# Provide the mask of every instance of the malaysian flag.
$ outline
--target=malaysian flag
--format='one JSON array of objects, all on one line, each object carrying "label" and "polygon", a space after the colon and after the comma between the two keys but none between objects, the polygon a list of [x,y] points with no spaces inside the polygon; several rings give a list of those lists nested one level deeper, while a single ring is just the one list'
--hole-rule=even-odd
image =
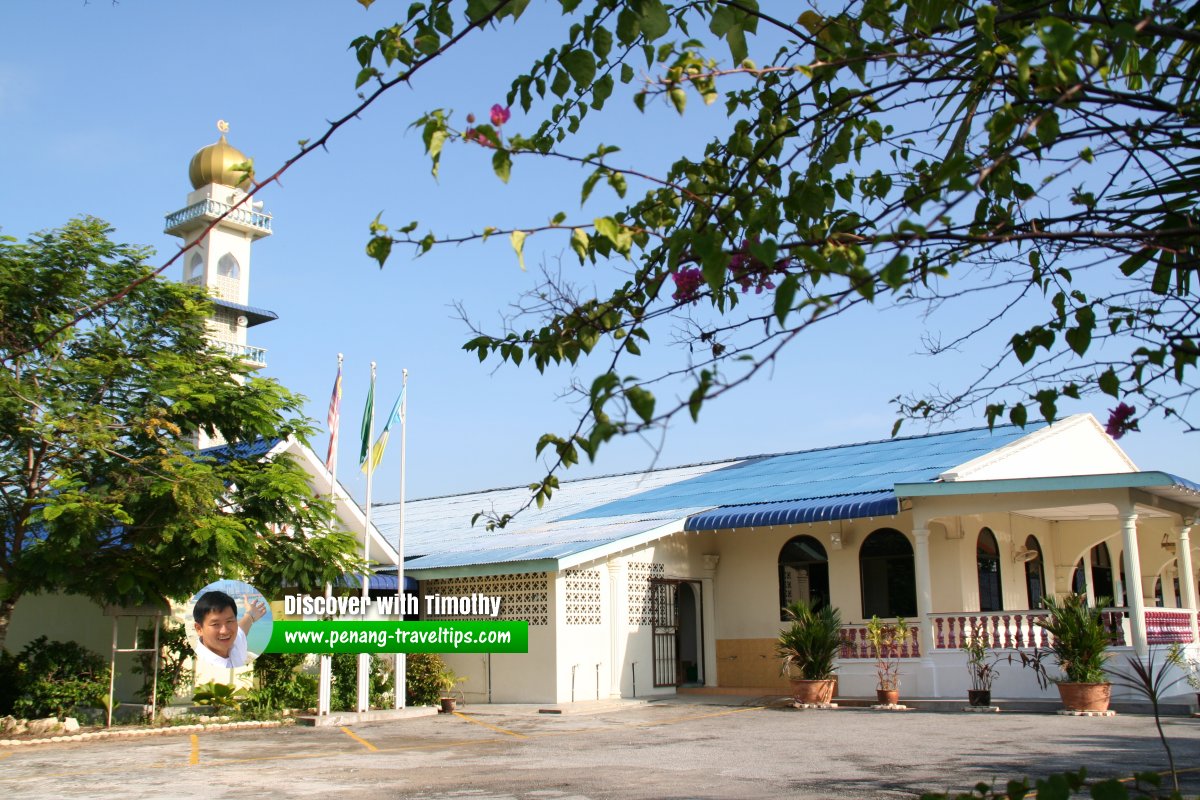
[{"label": "malaysian flag", "polygon": [[340,405],[342,394],[342,354],[338,355],[338,369],[337,374],[331,395],[327,419],[327,423],[329,431],[329,442],[325,465],[328,470],[332,471],[335,458],[340,418]]}]

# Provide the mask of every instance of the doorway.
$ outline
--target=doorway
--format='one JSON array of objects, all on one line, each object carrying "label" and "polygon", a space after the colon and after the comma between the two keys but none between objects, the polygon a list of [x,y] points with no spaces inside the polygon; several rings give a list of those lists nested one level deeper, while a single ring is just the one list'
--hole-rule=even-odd
[{"label": "doorway", "polygon": [[702,584],[699,580],[655,578],[650,580],[652,619],[652,643],[655,687],[675,687],[686,684],[702,685],[705,681],[702,612]]}]

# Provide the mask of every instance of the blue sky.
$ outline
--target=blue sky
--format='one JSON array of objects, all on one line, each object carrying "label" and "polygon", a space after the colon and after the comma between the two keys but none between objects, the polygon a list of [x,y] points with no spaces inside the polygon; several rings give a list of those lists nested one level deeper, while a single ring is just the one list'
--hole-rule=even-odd
[{"label": "blue sky", "polygon": [[[486,325],[536,281],[542,263],[587,287],[613,281],[611,268],[580,268],[562,238],[530,237],[523,273],[503,236],[486,244],[446,248],[417,260],[398,250],[382,271],[364,254],[368,224],[380,211],[393,227],[415,220],[440,233],[543,224],[560,209],[572,222],[606,214],[615,200],[601,191],[581,210],[577,196],[583,172],[517,160],[509,185],[495,180],[482,148],[448,147],[438,182],[432,179],[413,120],[436,106],[484,117],[517,72],[555,43],[558,21],[549,15],[516,40],[508,29],[487,34],[392,92],[335,136],[327,153],[313,154],[258,197],[274,216],[274,236],[256,244],[251,267],[251,303],[278,312],[280,320],[250,330],[250,343],[268,348],[268,374],[309,398],[308,414],[323,424],[338,351],[346,355],[341,463],[352,464],[370,360],[379,362],[378,397],[382,418],[400,389],[401,369],[409,368],[408,497],[418,497],[532,482],[542,475],[533,450],[540,433],[569,431],[575,417],[561,390],[574,377],[589,382],[601,363],[546,372],[483,364],[460,348],[469,334],[452,309],[457,301]],[[0,54],[0,227],[18,238],[86,213],[110,221],[120,241],[151,245],[165,261],[178,242],[162,233],[162,216],[185,205],[188,161],[195,150],[216,140],[215,120],[230,121],[229,142],[254,158],[260,175],[268,174],[296,151],[296,140],[313,137],[355,104],[353,38],[388,24],[408,5],[381,0],[368,12],[352,0],[290,2],[43,0],[5,3],[0,11],[6,44]],[[705,408],[698,425],[681,420],[661,439],[613,442],[595,464],[573,468],[567,478],[886,438],[894,418],[888,399],[933,384],[955,385],[991,356],[974,350],[932,359],[919,354],[919,337],[927,330],[954,332],[987,309],[963,304],[927,323],[911,312],[868,309],[812,331],[755,381]],[[682,119],[661,105],[640,116],[618,89],[602,118],[591,120],[577,153],[601,141],[622,143],[618,164],[653,169],[675,153],[698,153],[724,113],[693,102]],[[1176,427],[1155,418],[1121,442],[1140,467],[1200,478],[1200,452]],[[395,438],[374,485],[377,501],[398,495],[398,449]],[[628,368],[644,375],[685,356],[675,349]],[[362,499],[366,481],[343,466],[340,478]],[[1061,409],[1106,415],[1107,402],[1099,400]],[[962,416],[948,427],[974,427],[983,420]],[[522,114],[515,108],[510,129],[521,130]],[[324,454],[323,433],[312,444]]]}]

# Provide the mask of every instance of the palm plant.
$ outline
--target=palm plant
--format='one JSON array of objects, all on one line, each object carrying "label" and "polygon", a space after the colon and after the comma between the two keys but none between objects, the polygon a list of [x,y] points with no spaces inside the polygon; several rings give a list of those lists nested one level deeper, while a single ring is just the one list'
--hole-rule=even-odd
[{"label": "palm plant", "polygon": [[781,632],[777,641],[777,652],[783,662],[782,672],[786,675],[804,680],[829,680],[836,670],[835,659],[841,647],[841,629],[842,623],[839,611],[826,604],[817,609],[811,602],[802,599],[794,602],[783,609],[791,624]]},{"label": "palm plant", "polygon": [[1110,602],[1108,598],[1099,598],[1095,607],[1088,607],[1085,595],[1068,593],[1061,601],[1051,597],[1044,598],[1045,607],[1049,612],[1049,617],[1036,623],[1052,635],[1052,641],[1048,649],[1065,675],[1065,681],[1073,683],[1104,683],[1108,680],[1104,670],[1112,635],[1102,616],[1102,608]]}]

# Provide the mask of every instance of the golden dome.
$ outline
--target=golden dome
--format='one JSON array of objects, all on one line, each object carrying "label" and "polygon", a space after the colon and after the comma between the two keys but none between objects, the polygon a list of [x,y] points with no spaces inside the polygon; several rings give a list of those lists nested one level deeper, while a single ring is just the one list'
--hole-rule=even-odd
[{"label": "golden dome", "polygon": [[248,157],[240,151],[228,144],[223,132],[218,141],[198,150],[192,158],[189,167],[189,178],[194,189],[198,189],[210,183],[215,183],[238,188],[249,191],[250,182],[253,178],[253,171],[249,175],[232,167],[249,161]]}]

